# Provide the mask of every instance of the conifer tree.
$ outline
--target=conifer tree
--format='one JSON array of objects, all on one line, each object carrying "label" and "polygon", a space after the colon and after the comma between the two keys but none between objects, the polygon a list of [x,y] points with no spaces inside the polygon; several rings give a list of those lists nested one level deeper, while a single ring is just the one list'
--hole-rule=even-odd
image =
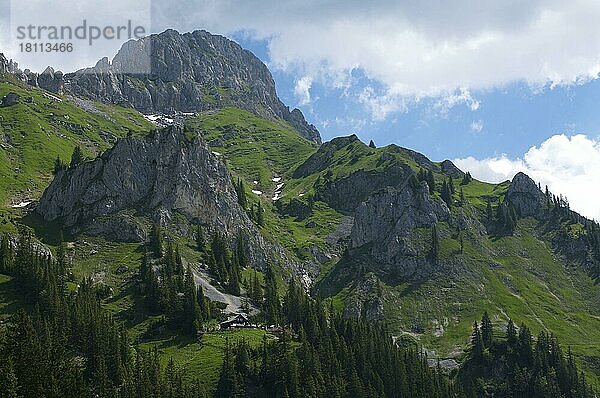
[{"label": "conifer tree", "polygon": [[492,344],[493,340],[493,330],[491,322],[487,310],[483,314],[481,322],[481,335],[483,344],[485,348],[490,348]]},{"label": "conifer tree", "polygon": [[192,270],[189,264],[185,272],[184,293],[183,318],[184,330],[188,333],[195,333],[198,329],[200,324],[203,320],[201,311],[199,306],[196,287]]},{"label": "conifer tree", "polygon": [[473,327],[473,331],[471,339],[471,358],[477,361],[483,359],[484,350],[484,346],[482,338],[479,327],[478,322],[474,322]]},{"label": "conifer tree", "polygon": [[248,206],[248,204],[245,190],[243,180],[240,178],[238,178],[237,183],[234,184],[238,199],[238,202],[243,209],[246,210]]},{"label": "conifer tree", "polygon": [[257,206],[256,218],[258,226],[264,226],[264,210],[262,206],[261,202],[259,199]]},{"label": "conifer tree", "polygon": [[[0,398],[18,398],[18,381],[13,368],[12,358],[8,357],[0,361]],[[1,361],[5,362],[3,363]]]},{"label": "conifer tree", "polygon": [[196,232],[195,236],[196,246],[197,251],[202,252],[204,252],[206,243],[203,229],[201,225],[202,224],[198,224],[196,228]]},{"label": "conifer tree", "polygon": [[60,156],[57,156],[57,158],[55,160],[53,168],[53,173],[56,174],[60,171],[65,169],[65,166],[60,158]]},{"label": "conifer tree", "polygon": [[435,181],[433,173],[431,169],[430,168],[427,172],[427,176],[426,180],[429,188],[429,192],[431,196],[435,191]]},{"label": "conifer tree", "polygon": [[452,206],[452,193],[448,184],[447,180],[444,180],[441,188],[441,192],[440,194],[442,199],[450,209]]},{"label": "conifer tree", "polygon": [[260,281],[258,277],[258,272],[257,274],[256,269],[253,274],[252,279],[250,283],[250,297],[254,303],[259,305],[262,303],[263,297],[263,290]]},{"label": "conifer tree", "polygon": [[81,146],[76,146],[73,151],[70,164],[70,167],[74,167],[84,162],[85,159],[82,151],[80,147]]},{"label": "conifer tree", "polygon": [[4,233],[0,242],[0,273],[12,274],[13,252],[10,243],[8,234]]},{"label": "conifer tree", "polygon": [[370,148],[375,149],[376,147],[376,146],[373,140],[370,140],[369,145]]},{"label": "conifer tree", "polygon": [[163,256],[164,235],[162,229],[158,223],[154,223],[153,226],[150,237],[150,248],[153,253],[155,257],[159,258]]},{"label": "conifer tree", "polygon": [[465,185],[469,184],[472,180],[472,176],[471,176],[470,172],[466,172],[463,176],[463,178],[461,182],[461,185]]},{"label": "conifer tree", "polygon": [[277,285],[274,273],[271,267],[268,267],[265,276],[265,285],[264,298],[263,311],[265,315],[266,323],[270,325],[278,325],[280,321],[281,306],[277,290]]}]

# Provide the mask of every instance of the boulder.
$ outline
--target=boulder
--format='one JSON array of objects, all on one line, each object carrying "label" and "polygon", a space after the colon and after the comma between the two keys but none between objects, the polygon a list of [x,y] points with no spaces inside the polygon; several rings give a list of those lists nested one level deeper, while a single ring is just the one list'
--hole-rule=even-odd
[{"label": "boulder", "polygon": [[0,99],[0,107],[7,107],[16,105],[20,102],[21,98],[18,94],[11,92],[6,95]]}]

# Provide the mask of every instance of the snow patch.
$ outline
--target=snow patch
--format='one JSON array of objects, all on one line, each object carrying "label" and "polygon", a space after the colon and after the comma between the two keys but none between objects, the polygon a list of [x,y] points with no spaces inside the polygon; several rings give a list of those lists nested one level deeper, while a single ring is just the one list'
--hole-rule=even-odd
[{"label": "snow patch", "polygon": [[281,177],[274,177],[276,178],[272,178],[272,181],[277,183],[281,181]]},{"label": "snow patch", "polygon": [[252,190],[253,193],[257,195],[262,195],[262,191],[256,190]]},{"label": "snow patch", "polygon": [[11,206],[13,208],[23,208],[27,206],[33,202],[31,201],[23,201],[19,203]]}]

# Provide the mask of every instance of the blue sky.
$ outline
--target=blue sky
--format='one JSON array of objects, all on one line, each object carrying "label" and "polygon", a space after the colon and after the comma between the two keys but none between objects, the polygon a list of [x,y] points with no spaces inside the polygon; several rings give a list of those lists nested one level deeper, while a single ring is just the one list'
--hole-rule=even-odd
[{"label": "blue sky", "polygon": [[[392,113],[382,120],[374,120],[368,109],[341,89],[330,88],[318,83],[313,84],[310,90],[312,101],[303,105],[294,90],[298,76],[292,72],[271,67],[280,98],[289,106],[301,109],[308,120],[316,125],[325,141],[338,136],[356,133],[365,143],[372,139],[381,146],[393,143],[419,151],[434,160],[462,158],[469,156],[480,158],[495,157],[504,154],[510,157],[520,157],[532,147],[540,144],[553,135],[564,133],[570,135],[581,133],[597,138],[600,133],[600,80],[591,80],[582,84],[573,84],[554,87],[533,87],[523,82],[512,82],[498,88],[470,91],[471,97],[480,104],[476,110],[463,101],[448,109],[440,109],[439,98],[427,98],[411,102],[406,109]],[[269,64],[270,60],[267,40],[253,40],[242,34],[233,34],[231,38],[253,52],[264,62]],[[356,79],[351,91],[355,93],[361,92],[367,86],[377,86],[377,82],[372,81],[359,71],[354,71]]]}]

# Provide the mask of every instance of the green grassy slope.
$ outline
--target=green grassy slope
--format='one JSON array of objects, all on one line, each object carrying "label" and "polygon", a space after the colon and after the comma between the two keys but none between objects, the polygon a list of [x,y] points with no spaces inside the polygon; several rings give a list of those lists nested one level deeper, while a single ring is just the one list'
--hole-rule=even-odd
[{"label": "green grassy slope", "polygon": [[[600,288],[580,267],[568,265],[556,255],[534,219],[521,219],[514,236],[480,237],[470,234],[465,240],[464,253],[458,253],[459,243],[449,225],[441,225],[441,259],[459,270],[418,284],[382,281],[385,316],[393,334],[408,334],[443,357],[459,355],[466,346],[472,323],[487,309],[498,327],[510,317],[518,324],[525,321],[535,332],[546,330],[555,333],[566,346],[570,345],[589,372],[600,373],[594,366],[600,356],[597,345],[600,338]],[[289,125],[265,120],[234,107],[197,116],[187,121],[188,128],[200,131],[213,150],[221,155],[234,176],[243,178],[251,205],[260,202],[265,211],[263,233],[300,259],[309,259],[314,246],[326,247],[325,237],[335,229],[343,214],[318,199],[306,214],[298,214],[309,207],[309,197],[318,193],[314,184],[320,179],[339,180],[359,171],[383,172],[398,165],[407,165],[416,172],[424,165],[434,167],[437,189],[445,177],[439,170],[439,163],[431,163],[410,151],[394,146],[371,148],[352,137],[346,138],[323,159],[313,143],[299,136]],[[6,79],[0,80],[0,97],[12,91],[23,97],[20,104],[0,110],[0,229],[14,229],[11,220],[18,220],[19,211],[7,207],[12,202],[38,197],[47,185],[56,156],[67,162],[75,145],[81,145],[88,156],[93,156],[112,145],[105,132],[115,137],[146,132],[153,127],[135,111],[96,103],[86,111],[71,99],[53,97],[43,91]],[[163,359],[174,358],[177,363],[214,386],[226,338],[246,338],[252,345],[259,345],[265,333],[258,331],[244,331],[227,334],[207,334],[199,341],[168,336],[149,341],[141,337],[155,318],[146,312],[135,292],[136,274],[141,254],[138,244],[118,244],[82,236],[71,251],[75,279],[90,276],[110,287],[114,293],[105,305],[127,324],[136,343],[145,348],[157,346],[164,354]],[[509,183],[489,184],[474,180],[462,187],[468,203],[464,211],[477,216],[484,213],[487,200],[498,203],[506,192]],[[0,276],[0,318],[14,311],[20,300],[9,277]],[[352,280],[340,285],[328,287],[327,294],[332,296],[336,308],[343,309],[345,297],[352,288]],[[294,171],[311,156],[313,161],[322,161],[324,166],[304,176]],[[56,227],[33,223],[38,234],[51,244]],[[192,237],[181,237],[182,256],[193,262],[196,255],[188,246]],[[340,271],[334,260],[323,265],[323,276]],[[277,206],[272,199],[277,191],[281,198]],[[575,234],[579,233],[577,225],[567,226]],[[454,179],[454,185],[460,190],[460,179]],[[118,272],[120,266],[127,266],[126,272]],[[454,215],[462,210],[454,207]]]},{"label": "green grassy slope", "polygon": [[[500,329],[510,317],[518,324],[527,323],[535,333],[544,330],[554,333],[567,346],[571,346],[578,359],[585,364],[587,371],[600,375],[600,369],[595,364],[600,356],[597,345],[600,338],[600,286],[579,266],[568,263],[554,252],[543,225],[530,218],[520,219],[518,227],[512,236],[481,236],[473,231],[466,231],[464,252],[460,254],[460,245],[455,228],[440,222],[440,262],[445,268],[435,277],[419,283],[405,283],[392,280],[380,272],[385,319],[394,334],[411,336],[429,350],[434,350],[439,357],[460,357],[462,351],[467,348],[473,322],[479,319],[484,310],[488,310]],[[292,180],[283,201],[302,192],[314,192],[313,185],[317,178],[337,180],[359,170],[383,170],[401,162],[417,172],[425,163],[410,152],[394,146],[373,149],[356,140],[345,138],[345,142],[329,154],[326,166],[307,176]],[[348,262],[344,261],[333,267],[318,286],[322,295],[332,297],[335,307],[342,309],[354,286],[355,279],[365,272],[380,268],[370,256],[357,254]],[[453,198],[457,201],[462,187],[467,203],[462,207],[454,206],[452,210],[453,218],[462,213],[480,220],[484,218],[487,201],[498,203],[503,200],[510,182],[491,184],[474,180],[461,186],[461,178],[452,180],[457,190]],[[436,189],[435,196],[439,196],[440,185],[447,176],[441,173],[440,164],[434,162],[429,165],[435,170]],[[582,231],[581,225],[569,223],[563,226],[574,236]],[[426,230],[414,235],[428,240],[431,233]]]},{"label": "green grassy slope", "polygon": [[[253,184],[256,190],[267,191],[276,187],[276,183],[271,179],[286,175],[316,150],[315,144],[303,138],[287,123],[270,121],[256,116],[246,111],[235,108],[225,108],[214,113],[207,113],[188,120],[187,124],[191,129],[201,131],[203,137],[215,151],[223,155],[227,161],[231,171],[245,179],[248,184]],[[257,180],[257,184],[252,183]]]},{"label": "green grassy slope", "polygon": [[94,156],[112,145],[111,141],[116,138],[125,136],[130,132],[134,134],[149,131],[153,126],[134,110],[90,102],[80,106],[72,99],[54,95],[9,78],[0,76],[0,97],[12,92],[22,97],[20,103],[0,109],[0,205],[6,205],[12,202],[28,199],[36,199],[46,187],[50,179],[55,159],[60,156],[63,162],[68,162],[74,147],[80,145],[87,156]]},{"label": "green grassy slope", "polygon": [[[310,248],[314,246],[324,246],[324,239],[337,225],[340,215],[324,203],[318,203],[309,218],[300,218],[278,210],[274,205],[273,197],[280,191],[280,196],[290,197],[295,183],[291,176],[296,167],[316,151],[316,145],[302,137],[288,124],[265,120],[246,111],[235,108],[225,108],[216,112],[200,115],[187,121],[188,128],[199,131],[214,151],[222,156],[229,169],[235,177],[240,177],[244,180],[247,194],[253,204],[260,202],[265,212],[265,224],[261,231],[270,239],[279,243],[292,255],[304,259],[311,257]],[[281,189],[276,189],[282,184]],[[261,192],[257,194],[252,191]]]}]

